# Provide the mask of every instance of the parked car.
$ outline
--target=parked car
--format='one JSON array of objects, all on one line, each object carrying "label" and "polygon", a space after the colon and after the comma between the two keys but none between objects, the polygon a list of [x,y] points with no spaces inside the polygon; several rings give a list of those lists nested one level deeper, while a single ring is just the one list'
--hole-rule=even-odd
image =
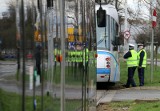
[{"label": "parked car", "polygon": [[7,53],[2,56],[6,59],[15,59],[16,57],[16,55],[14,54],[9,54],[11,53],[7,54]]},{"label": "parked car", "polygon": [[33,56],[30,52],[28,55],[27,53],[27,58],[30,59],[34,58],[33,57]]}]

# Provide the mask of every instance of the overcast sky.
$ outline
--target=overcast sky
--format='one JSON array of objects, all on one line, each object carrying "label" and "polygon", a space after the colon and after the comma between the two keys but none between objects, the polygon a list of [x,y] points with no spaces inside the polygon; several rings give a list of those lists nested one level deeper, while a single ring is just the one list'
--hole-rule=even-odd
[{"label": "overcast sky", "polygon": [[[0,0],[0,17],[2,13],[3,12],[7,11],[8,5],[7,7],[7,3],[11,0]],[[136,3],[137,5],[137,0],[127,0],[128,3],[127,3],[129,7],[133,7],[131,8],[136,11],[137,6]],[[148,14],[147,10],[143,7],[144,8],[144,12],[147,14]]]},{"label": "overcast sky", "polygon": [[5,11],[7,11],[7,7],[8,9],[7,4],[9,0],[0,0],[0,14]]},{"label": "overcast sky", "polygon": [[[140,8],[141,6],[140,10],[142,15],[141,14],[142,18],[147,19],[149,19],[149,14],[150,14],[148,9],[149,5],[145,2],[143,1],[142,0],[141,4]],[[138,6],[138,0],[128,0],[128,5],[131,9],[135,11],[135,13],[139,13],[137,12]]]}]

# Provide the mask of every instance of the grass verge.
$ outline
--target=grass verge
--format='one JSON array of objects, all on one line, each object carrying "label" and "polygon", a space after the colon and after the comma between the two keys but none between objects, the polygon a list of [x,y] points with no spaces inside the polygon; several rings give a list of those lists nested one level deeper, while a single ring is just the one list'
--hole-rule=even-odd
[{"label": "grass verge", "polygon": [[136,100],[138,101],[129,101],[117,102],[113,102],[102,104],[101,104],[97,107],[97,111],[159,111],[160,107],[160,101],[140,101]]},{"label": "grass verge", "polygon": [[[160,78],[159,80],[160,76],[160,70],[157,69],[160,69],[160,66],[158,66],[154,65],[154,71],[152,77],[153,75],[152,83],[151,80],[151,75],[150,68],[150,64],[147,64],[147,66],[145,70],[145,75],[144,73],[145,77],[144,79],[145,83],[145,86],[160,86]],[[120,72],[121,76],[120,74],[120,80],[119,84],[125,84],[127,81],[127,72],[128,74],[127,70],[127,66],[126,62],[125,62],[121,60],[120,65]],[[134,75],[134,79],[138,87],[139,83],[138,74],[138,72],[137,68]]]},{"label": "grass verge", "polygon": [[[21,95],[14,93],[6,92],[0,89],[0,111],[21,111],[21,107],[22,103]],[[50,96],[44,95],[43,104],[44,102],[44,111],[60,111],[60,99],[54,98],[53,98]],[[25,110],[27,111],[41,111],[41,98],[42,97],[38,96],[35,97],[37,102],[36,109],[37,110],[34,110],[33,100],[33,96],[26,96],[25,99]],[[66,111],[73,111],[79,108],[81,104],[81,101],[79,100],[66,100]]]}]

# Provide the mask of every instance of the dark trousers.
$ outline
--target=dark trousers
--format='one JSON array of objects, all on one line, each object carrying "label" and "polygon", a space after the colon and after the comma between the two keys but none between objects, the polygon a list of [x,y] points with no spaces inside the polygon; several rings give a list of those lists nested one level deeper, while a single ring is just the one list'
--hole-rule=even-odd
[{"label": "dark trousers", "polygon": [[138,73],[139,81],[139,85],[142,86],[144,85],[144,70],[145,68],[143,66],[142,68],[138,68]]},{"label": "dark trousers", "polygon": [[128,67],[128,79],[126,85],[126,87],[130,87],[131,84],[133,88],[134,87],[136,86],[133,76],[134,78],[134,73],[136,69],[136,67]]},{"label": "dark trousers", "polygon": [[41,64],[36,62],[36,67],[37,73],[40,77],[40,83],[41,81]]},{"label": "dark trousers", "polygon": [[41,71],[40,64],[36,64],[37,72],[38,75],[41,75]]}]

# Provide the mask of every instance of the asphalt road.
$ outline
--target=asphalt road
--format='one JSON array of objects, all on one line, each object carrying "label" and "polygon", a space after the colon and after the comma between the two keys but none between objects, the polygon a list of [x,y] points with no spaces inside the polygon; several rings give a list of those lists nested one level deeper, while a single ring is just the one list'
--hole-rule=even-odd
[{"label": "asphalt road", "polygon": [[[6,91],[11,92],[15,92],[21,94],[22,90],[22,81],[17,81],[15,77],[15,75],[17,71],[17,65],[16,61],[0,61],[0,88],[1,88]],[[65,97],[69,99],[81,99],[82,97],[82,87],[69,86],[69,87],[67,86],[65,90]],[[54,86],[49,83],[45,82],[44,85],[44,94],[45,94],[49,91],[51,96],[58,97],[60,97],[61,91],[60,85],[54,85]],[[26,91],[26,95],[33,95],[33,89],[30,89],[29,87],[29,83],[26,82],[25,91]],[[28,73],[30,65],[31,66],[33,66],[33,62],[29,61],[27,62],[26,63],[26,73]],[[36,95],[41,95],[41,85],[37,86],[36,87]],[[90,97],[94,96],[96,91],[91,89],[90,88],[89,95]],[[11,77],[12,76],[14,77]]]},{"label": "asphalt road", "polygon": [[0,61],[0,78],[2,78],[4,76],[12,75],[16,73],[16,70],[17,66],[16,62],[13,61],[11,62]]}]

